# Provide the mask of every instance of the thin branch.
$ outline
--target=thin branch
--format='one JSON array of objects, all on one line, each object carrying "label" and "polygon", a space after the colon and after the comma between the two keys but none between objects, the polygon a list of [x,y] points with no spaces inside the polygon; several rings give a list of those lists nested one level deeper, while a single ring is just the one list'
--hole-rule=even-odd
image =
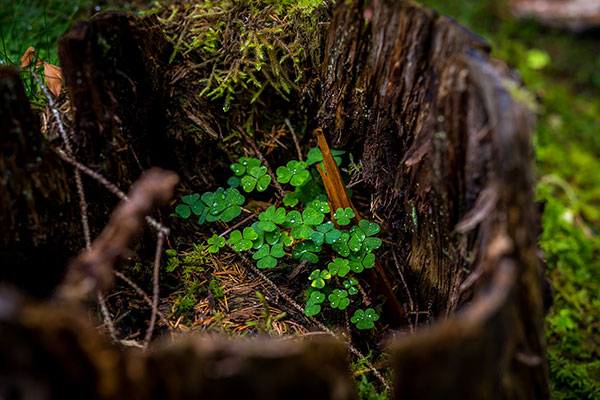
[{"label": "thin branch", "polygon": [[301,148],[297,137],[289,119],[285,118],[285,122],[289,129],[291,133],[297,152],[299,161],[303,161],[303,158]]},{"label": "thin branch", "polygon": [[[394,250],[394,249],[391,250],[395,264],[396,267],[402,282],[404,288],[408,298],[410,309],[411,311],[415,311],[413,300],[410,292],[405,280],[400,266],[398,260],[397,256]],[[407,319],[409,323],[411,331],[415,332],[414,331],[414,328],[411,321],[410,320],[407,315]]]},{"label": "thin branch", "polygon": [[[129,197],[113,183],[109,181],[101,174],[80,163],[72,156],[70,156],[60,149],[53,149],[59,157],[65,161],[78,169],[98,182],[117,197],[122,200],[126,201],[130,201]],[[145,219],[148,224],[158,231],[162,232],[166,235],[170,234],[170,229],[149,216],[146,216]]]},{"label": "thin branch", "polygon": [[157,311],[158,307],[159,287],[159,273],[160,261],[164,239],[164,235],[162,232],[158,232],[157,239],[156,253],[155,256],[153,274],[153,288],[152,311],[150,323],[145,336],[144,345],[144,349],[147,349],[153,334],[154,327],[156,320]]},{"label": "thin branch", "polygon": [[[85,247],[88,252],[91,251],[91,237],[87,209],[87,204],[81,176],[79,169],[75,168],[74,171],[76,184],[79,200],[80,211],[85,242]],[[64,143],[68,155],[73,155],[72,146],[68,136],[63,122],[53,99],[48,90],[36,73],[32,71],[34,77],[46,96],[50,108],[56,121],[59,131]],[[101,292],[97,290],[97,299],[100,306],[104,321],[107,328],[112,339],[116,342],[118,341],[115,328],[107,307],[103,296]]]}]

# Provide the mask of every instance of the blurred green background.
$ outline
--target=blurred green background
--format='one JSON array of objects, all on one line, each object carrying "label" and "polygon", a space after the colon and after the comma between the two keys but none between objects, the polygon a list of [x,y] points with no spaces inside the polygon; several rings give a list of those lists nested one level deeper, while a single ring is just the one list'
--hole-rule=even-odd
[{"label": "blurred green background", "polygon": [[[537,185],[536,190],[537,198],[547,202],[540,245],[545,252],[549,277],[554,287],[555,301],[546,321],[551,376],[554,399],[600,399],[600,130],[600,29],[576,34],[556,29],[546,28],[533,21],[517,21],[511,15],[506,1],[488,0],[420,0],[424,4],[452,17],[484,37],[491,43],[494,55],[504,60],[518,72],[538,101],[539,119],[533,142],[536,158]],[[0,64],[18,64],[21,56],[29,46],[34,46],[44,60],[57,65],[56,40],[71,24],[107,7],[111,3],[86,0],[0,0]],[[35,99],[38,90],[25,75],[24,79]],[[132,2],[120,1],[120,8],[132,8]]]}]

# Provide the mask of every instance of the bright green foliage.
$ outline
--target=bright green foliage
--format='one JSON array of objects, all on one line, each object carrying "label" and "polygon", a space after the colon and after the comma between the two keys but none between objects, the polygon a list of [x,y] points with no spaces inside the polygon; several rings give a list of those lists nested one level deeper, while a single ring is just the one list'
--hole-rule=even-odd
[{"label": "bright green foliage", "polygon": [[247,227],[243,229],[243,233],[238,230],[231,231],[230,237],[227,242],[228,244],[232,246],[234,250],[238,251],[242,251],[249,250],[253,247],[253,241],[257,240],[259,236],[257,232],[251,227]]},{"label": "bright green foliage", "polygon": [[318,314],[322,310],[320,305],[325,299],[325,295],[318,291],[312,291],[306,304],[305,311],[306,316],[313,316]]},{"label": "bright green foliage", "polygon": [[285,209],[281,207],[276,209],[274,206],[270,206],[270,207],[259,215],[258,227],[262,230],[266,232],[270,232],[274,231],[278,228],[276,224],[282,225],[286,220],[286,213]]},{"label": "bright green foliage", "polygon": [[372,268],[375,264],[375,257],[373,253],[362,253],[352,257],[350,260],[350,267],[353,272],[358,273],[362,272],[365,268],[367,269]]},{"label": "bright green foliage", "polygon": [[[325,299],[331,309],[345,310],[353,304],[351,297],[359,292],[357,279],[353,276],[375,265],[375,255],[371,252],[382,245],[382,241],[374,236],[382,230],[378,224],[363,220],[348,229],[337,229],[333,221],[326,220],[326,214],[332,212],[322,185],[320,176],[314,169],[308,170],[305,162],[289,161],[286,167],[277,168],[278,181],[296,186],[295,191],[287,194],[283,201],[288,206],[303,203],[306,207],[301,210],[287,210],[283,207],[270,206],[258,215],[258,220],[242,230],[234,230],[227,241],[234,251],[253,251],[252,258],[257,261],[257,267],[261,269],[275,268],[285,255],[285,248],[291,248],[292,258],[300,262],[319,263],[319,254],[325,245],[340,255],[327,264],[327,269],[314,269],[307,279],[311,282],[309,290],[310,296],[305,309],[306,315],[311,316],[320,313]],[[236,188],[219,189],[214,193],[208,192],[201,196],[197,194],[186,196],[175,211],[184,218],[196,213],[208,221],[220,219],[226,222],[221,216],[229,207],[242,205],[243,197]],[[266,168],[260,165],[259,159],[242,157],[231,168],[235,175],[230,179],[239,180],[244,190],[250,191],[258,187],[266,174]],[[349,225],[355,214],[352,208],[337,209],[334,217],[339,225]],[[360,330],[372,325],[377,316],[367,308],[367,313],[361,310],[356,316]],[[210,251],[216,251],[224,245],[224,239],[214,235],[209,241]],[[308,157],[312,165],[323,160],[320,151],[313,150]],[[341,288],[337,277],[346,278]],[[356,308],[362,300],[355,298]]]},{"label": "bright green foliage", "polygon": [[278,263],[277,259],[282,258],[285,254],[282,243],[280,243],[275,245],[271,246],[267,244],[263,244],[253,256],[253,259],[258,260],[257,267],[263,269],[274,268]]},{"label": "bright green foliage", "polygon": [[350,238],[348,244],[349,248],[354,252],[358,252],[362,250],[369,252],[380,247],[382,242],[379,238],[370,237],[380,232],[380,227],[377,223],[364,220],[360,220],[358,226],[351,227],[350,234]]},{"label": "bright green foliage", "polygon": [[342,231],[338,239],[332,244],[332,249],[342,256],[343,257],[348,257],[350,254],[350,250],[348,244],[349,238],[350,240],[350,235],[347,231]]},{"label": "bright green foliage", "polygon": [[261,166],[260,160],[256,158],[240,157],[238,162],[230,165],[231,170],[236,174],[227,181],[233,187],[237,187],[241,185],[244,191],[248,193],[253,191],[255,189],[259,192],[265,191],[268,187],[271,181],[271,176],[267,174],[267,169],[265,166]]},{"label": "bright green foliage", "polygon": [[312,241],[321,246],[324,242],[331,245],[336,242],[336,240],[340,238],[341,232],[335,228],[331,220],[316,227],[317,231],[313,232],[310,237]]},{"label": "bright green foliage", "polygon": [[285,226],[292,229],[290,233],[294,239],[309,239],[313,233],[313,227],[320,224],[324,219],[324,214],[314,208],[308,207],[301,214],[297,211],[292,211],[288,214]]},{"label": "bright green foliage", "polygon": [[308,279],[312,281],[311,286],[320,289],[325,287],[325,280],[329,280],[332,276],[330,272],[326,270],[322,270],[316,269],[318,270],[314,270],[310,275]]},{"label": "bright green foliage", "polygon": [[337,308],[343,310],[348,307],[350,303],[350,299],[348,299],[348,293],[346,290],[334,289],[328,297],[330,304],[332,308]]},{"label": "bright green foliage", "polygon": [[352,295],[356,295],[359,291],[357,287],[358,283],[358,281],[354,278],[350,278],[347,280],[343,281],[343,285],[345,289],[347,289],[349,294]]},{"label": "bright green foliage", "polygon": [[321,251],[321,246],[317,245],[313,242],[309,240],[297,243],[292,254],[294,259],[300,259],[300,261],[307,261],[311,263],[315,263],[319,260],[318,256],[313,253],[317,253]]},{"label": "bright green foliage", "polygon": [[268,187],[271,181],[271,176],[267,174],[267,168],[264,166],[260,167],[254,167],[249,170],[249,174],[245,176],[241,179],[242,188],[247,192],[251,192],[255,187],[258,192],[264,192]]},{"label": "bright green foliage", "polygon": [[374,327],[374,322],[378,320],[379,316],[373,308],[368,308],[365,310],[359,309],[355,311],[354,315],[351,318],[351,322],[355,324],[357,328],[362,330],[366,329],[370,329]]},{"label": "bright green foliage", "polygon": [[336,275],[340,277],[345,277],[350,271],[350,264],[349,260],[342,258],[335,258],[334,261],[329,263],[328,266],[329,271],[332,275]]},{"label": "bright green foliage", "polygon": [[[314,164],[322,162],[323,158],[321,150],[318,148],[311,148],[307,155],[307,159],[306,163],[310,166]],[[345,151],[332,149],[331,153],[335,161],[338,166],[341,164],[342,160],[340,156],[346,153]],[[324,168],[323,164],[320,165]]]},{"label": "bright green foliage", "polygon": [[258,158],[248,157],[242,157],[238,159],[238,162],[230,165],[231,170],[234,172],[235,176],[240,177],[244,176],[247,173],[253,168],[261,166],[261,162]]},{"label": "bright green foliage", "polygon": [[225,238],[219,236],[215,234],[212,237],[207,240],[207,242],[210,246],[208,247],[208,251],[212,253],[216,253],[220,250],[219,249],[225,246]]},{"label": "bright green foliage", "polygon": [[334,212],[334,217],[339,225],[344,226],[350,224],[350,220],[355,217],[355,215],[354,211],[350,208],[342,209],[343,208],[339,208]]},{"label": "bright green foliage", "polygon": [[305,162],[292,160],[287,163],[285,167],[283,166],[279,167],[276,171],[277,177],[277,181],[281,183],[289,183],[293,186],[300,186],[306,182],[310,178],[310,174],[307,169],[307,165]]}]

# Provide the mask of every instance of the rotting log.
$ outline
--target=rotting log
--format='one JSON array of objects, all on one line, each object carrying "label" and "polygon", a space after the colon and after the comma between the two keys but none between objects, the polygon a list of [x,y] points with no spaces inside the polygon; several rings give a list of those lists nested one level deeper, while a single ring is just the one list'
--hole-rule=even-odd
[{"label": "rotting log", "polygon": [[[339,4],[330,26],[322,71],[312,90],[307,109],[332,142],[362,155],[365,176],[373,194],[372,211],[396,238],[396,252],[404,262],[403,273],[417,305],[414,316],[426,310],[431,327],[392,342],[396,398],[548,398],[549,390],[543,333],[542,274],[536,255],[530,150],[530,117],[528,111],[511,99],[510,90],[519,84],[502,64],[490,60],[486,43],[451,20],[436,15],[433,11],[405,2],[388,0],[366,3],[360,2]],[[227,395],[233,381],[224,375],[195,379],[194,373],[213,355],[195,357],[198,344],[181,345],[144,355],[114,349],[88,327],[52,304],[31,304],[3,288],[0,321],[3,347],[15,342],[29,350],[30,358],[13,360],[13,347],[2,349],[0,366],[19,365],[10,375],[13,383],[33,381],[51,387],[51,395],[72,385],[85,397],[106,398],[128,393],[128,398],[147,398],[148,388],[161,388],[152,395],[209,393],[216,398]],[[293,370],[298,378],[290,382],[266,376],[270,383],[282,383],[281,390],[293,390],[330,360],[336,367],[323,378],[333,382],[335,373],[342,377],[340,356],[328,356],[329,346],[318,350],[328,357],[304,365],[303,357],[282,358],[275,371]],[[241,381],[254,384],[256,365],[243,347],[225,348],[218,344],[221,360],[209,365],[233,365]],[[111,117],[104,120],[114,128],[132,133],[137,120],[122,114],[116,126],[112,121],[122,100],[106,98],[99,104],[112,106]],[[175,372],[160,368],[167,365],[186,370],[190,375],[176,377],[179,392],[169,392],[167,378]],[[93,24],[110,25],[99,16],[78,29],[89,44],[94,42]],[[115,66],[109,93],[117,93],[140,84],[117,79]],[[63,61],[68,88],[77,84],[77,68]],[[91,56],[100,70],[108,63],[101,56],[80,52],[81,65]],[[408,302],[392,266],[384,266],[397,284],[398,297]],[[267,399],[269,387],[258,385],[247,391]],[[90,148],[89,162],[102,168],[101,154]],[[35,386],[12,386],[0,379],[0,389],[29,390]],[[332,389],[320,392],[324,398],[347,398]],[[160,163],[142,149],[141,163]],[[71,46],[62,44],[61,59],[68,59]],[[128,15],[126,27],[138,24],[135,18]],[[114,175],[126,183],[130,172]],[[225,386],[213,392],[205,387],[212,384]],[[76,116],[75,129],[85,129]],[[73,103],[87,99],[73,94]],[[90,93],[102,94],[100,87]],[[227,362],[240,358],[240,364]]]}]

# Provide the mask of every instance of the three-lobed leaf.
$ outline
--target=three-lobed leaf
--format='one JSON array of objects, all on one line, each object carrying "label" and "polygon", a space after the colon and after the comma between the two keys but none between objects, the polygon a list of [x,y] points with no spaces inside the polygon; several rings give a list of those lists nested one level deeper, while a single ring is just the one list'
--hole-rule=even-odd
[{"label": "three-lobed leaf", "polygon": [[308,279],[312,281],[311,286],[315,287],[320,289],[324,287],[326,283],[325,281],[330,279],[332,275],[331,274],[328,270],[320,270],[318,269],[313,271],[310,275]]},{"label": "three-lobed leaf", "polygon": [[335,289],[328,297],[330,304],[332,308],[337,308],[343,310],[349,306],[350,302],[348,298],[348,293],[346,290]]},{"label": "three-lobed leaf", "polygon": [[342,258],[335,258],[334,261],[329,263],[328,266],[329,271],[332,275],[336,275],[340,277],[346,276],[350,271],[350,261],[346,259]]},{"label": "three-lobed leaf", "polygon": [[310,174],[307,169],[307,165],[305,162],[292,160],[287,163],[286,166],[280,166],[276,171],[277,177],[277,181],[281,183],[289,183],[293,186],[300,186],[306,182],[310,178]]},{"label": "three-lobed leaf", "polygon": [[334,214],[334,218],[335,218],[338,224],[342,226],[350,224],[350,220],[356,216],[352,208],[349,207],[344,209],[340,208],[337,209]]},{"label": "three-lobed leaf", "polygon": [[313,291],[310,295],[305,308],[305,314],[308,316],[313,316],[318,314],[322,310],[320,305],[325,299],[325,295],[318,291]]},{"label": "three-lobed leaf", "polygon": [[212,237],[207,240],[207,242],[210,246],[208,247],[208,251],[212,253],[216,253],[220,250],[219,249],[225,246],[225,238],[219,236],[215,234]]},{"label": "three-lobed leaf", "polygon": [[362,330],[366,329],[370,329],[374,327],[374,321],[377,321],[379,318],[379,316],[373,308],[368,308],[365,310],[359,309],[355,311],[354,315],[351,318],[351,322],[355,324],[357,328]]}]

